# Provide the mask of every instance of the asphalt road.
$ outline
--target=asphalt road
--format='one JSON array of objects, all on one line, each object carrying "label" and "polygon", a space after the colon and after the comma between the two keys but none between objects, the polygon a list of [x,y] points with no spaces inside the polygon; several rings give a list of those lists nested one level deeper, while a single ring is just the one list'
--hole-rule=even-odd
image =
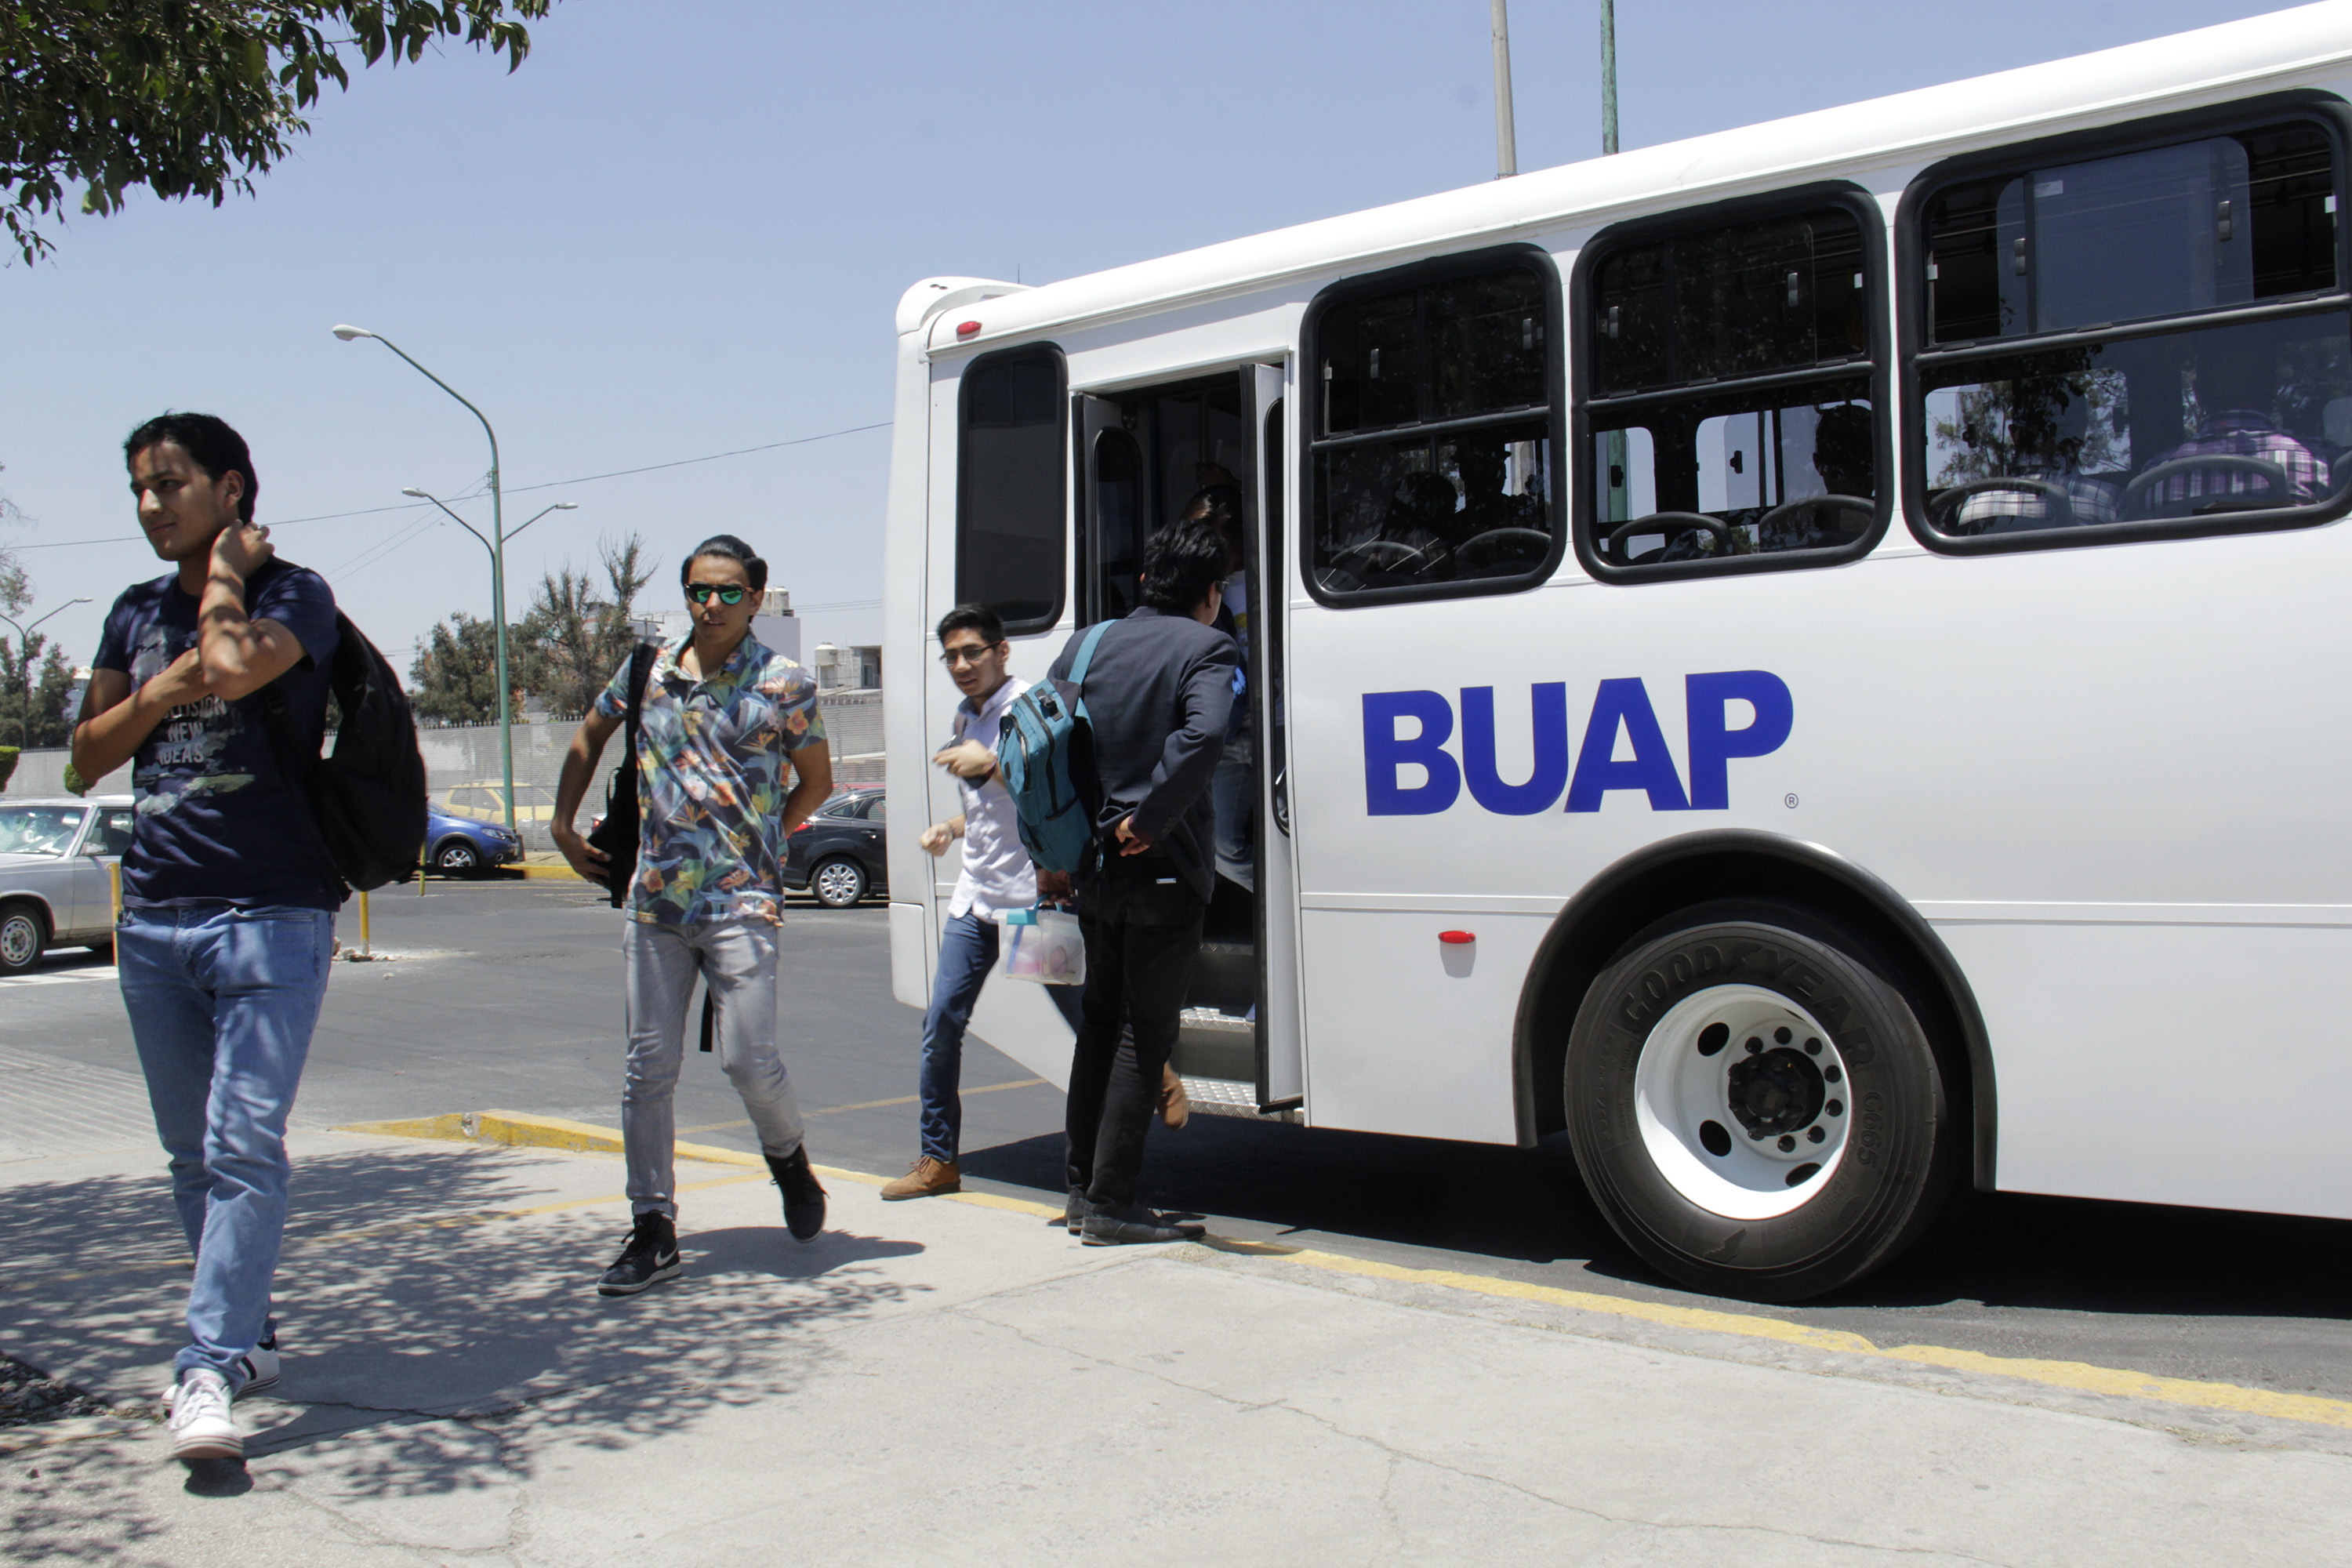
[{"label": "asphalt road", "polygon": [[[1218,1233],[1642,1299],[1725,1306],[1860,1333],[1883,1345],[1931,1344],[2352,1399],[2352,1223],[2001,1194],[1980,1200],[1929,1246],[1838,1298],[1792,1310],[1717,1302],[1667,1287],[1622,1247],[1583,1195],[1567,1149],[1556,1142],[1530,1150],[1422,1141],[1196,1116],[1181,1132],[1155,1131],[1146,1177],[1155,1202],[1207,1215]],[[315,1127],[498,1108],[618,1124],[621,995],[616,914],[579,884],[512,879],[385,893],[373,902],[373,943],[390,962],[338,965],[304,1085],[298,1120]],[[787,918],[782,1037],[818,1163],[895,1174],[916,1152],[913,1087],[919,1015],[891,999],[884,910],[834,911],[796,902]],[[966,1051],[966,1185],[1059,1202],[1060,1095],[975,1038]],[[58,953],[26,979],[0,981],[0,1044],[96,1064],[136,1068],[111,973],[83,953]],[[680,1136],[750,1151],[757,1146],[715,1058],[689,1052],[677,1095]],[[355,909],[340,924],[347,944],[359,934]]]}]

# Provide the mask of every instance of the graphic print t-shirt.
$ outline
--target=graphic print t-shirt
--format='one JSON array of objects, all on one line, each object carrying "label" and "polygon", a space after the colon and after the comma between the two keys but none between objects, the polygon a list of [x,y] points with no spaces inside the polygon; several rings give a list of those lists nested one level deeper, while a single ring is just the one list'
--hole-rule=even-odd
[{"label": "graphic print t-shirt", "polygon": [[[247,618],[273,620],[295,636],[307,655],[268,687],[231,702],[215,696],[176,707],[142,742],[133,757],[136,816],[132,843],[121,860],[122,894],[125,907],[173,907],[208,901],[333,910],[339,902],[310,839],[307,804],[281,777],[264,709],[268,689],[282,695],[294,754],[316,755],[323,731],[329,663],[336,645],[336,608],[331,592],[318,574],[272,559],[248,579],[246,596]],[[125,672],[135,689],[159,674],[197,641],[199,600],[180,588],[175,573],[125,591],[108,616],[94,667]]]}]

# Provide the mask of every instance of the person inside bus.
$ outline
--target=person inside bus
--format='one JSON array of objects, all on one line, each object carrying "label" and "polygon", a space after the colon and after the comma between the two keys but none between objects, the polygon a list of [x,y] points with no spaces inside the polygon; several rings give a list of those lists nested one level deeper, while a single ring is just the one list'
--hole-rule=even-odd
[{"label": "person inside bus", "polygon": [[2278,377],[2268,341],[2242,331],[2209,335],[2199,344],[2195,384],[2200,417],[2194,436],[2143,465],[2144,474],[2168,461],[2202,457],[2251,458],[2276,468],[2285,483],[2284,494],[2262,474],[2234,466],[2179,471],[2140,496],[2134,510],[2142,517],[2309,503],[2331,492],[2330,468],[2301,438],[2279,427],[2269,409],[2278,393]]},{"label": "person inside bus", "polygon": [[[1090,1246],[1189,1240],[1202,1229],[1157,1213],[1137,1197],[1146,1134],[1179,1032],[1185,994],[1214,883],[1214,818],[1209,790],[1223,747],[1236,659],[1234,639],[1215,629],[1228,563],[1225,543],[1206,522],[1178,522],[1160,531],[1145,544],[1143,605],[1098,635],[1086,686],[1097,812],[1095,841],[1076,881],[1087,977],[1069,1078],[1066,1116],[1066,1222]],[[1055,679],[1066,680],[1090,630],[1074,633],[1051,669]],[[1041,897],[1066,891],[1071,878],[1040,872]]]},{"label": "person inside bus", "polygon": [[[1844,404],[1818,410],[1812,464],[1831,497],[1874,498],[1875,483],[1874,435],[1871,412],[1866,405]],[[1790,511],[1758,545],[1764,552],[1833,547],[1857,540],[1870,521],[1868,515],[1852,509],[1819,504]]]},{"label": "person inside bus", "polygon": [[1453,449],[1464,493],[1463,508],[1455,520],[1453,547],[1457,576],[1473,578],[1517,574],[1544,556],[1547,547],[1512,530],[1548,533],[1539,499],[1531,493],[1510,494],[1507,486],[1509,437],[1499,433],[1479,433],[1460,437]]},{"label": "person inside bus", "polygon": [[[2117,517],[2118,488],[2078,470],[2089,434],[2090,405],[2087,391],[2062,378],[2021,377],[2009,384],[2008,433],[2011,450],[2005,477],[2031,479],[2063,489],[2072,522],[2045,492],[2024,489],[1986,489],[1966,497],[1953,516],[1948,531],[1963,535],[1983,535],[2110,522]],[[1963,429],[1964,439],[1976,437],[1976,426]]]},{"label": "person inside bus", "polygon": [[1202,479],[1211,480],[1188,503],[1180,521],[1203,522],[1214,529],[1225,546],[1227,569],[1223,586],[1223,605],[1216,625],[1234,638],[1237,662],[1233,683],[1233,704],[1211,793],[1216,819],[1215,855],[1217,873],[1246,889],[1255,890],[1255,797],[1251,705],[1247,698],[1249,616],[1250,609],[1245,553],[1240,513],[1241,491],[1226,470],[1202,464]]}]

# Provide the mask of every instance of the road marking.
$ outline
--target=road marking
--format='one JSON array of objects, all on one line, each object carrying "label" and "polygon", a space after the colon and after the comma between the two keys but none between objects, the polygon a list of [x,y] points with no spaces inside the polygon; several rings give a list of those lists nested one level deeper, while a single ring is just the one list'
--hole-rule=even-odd
[{"label": "road marking", "polygon": [[117,969],[111,964],[67,970],[43,971],[0,978],[0,987],[25,987],[100,981],[113,982],[117,977]]},{"label": "road marking", "polygon": [[[912,1095],[817,1109],[804,1112],[806,1116],[824,1115],[918,1103],[920,1097]],[[1039,1077],[1026,1079],[960,1090],[962,1097],[1045,1085],[1047,1081]],[[752,1123],[747,1118],[733,1121],[677,1129],[678,1135],[751,1127]]]},{"label": "road marking", "polygon": [[[1881,1346],[1862,1335],[1763,1315],[1643,1300],[1445,1269],[1417,1268],[1328,1252],[1210,1236],[1202,1244],[1222,1253],[1267,1258],[1340,1274],[1447,1288],[1496,1299],[1531,1301],[1675,1328],[1775,1342],[1805,1349],[2013,1379],[2053,1388],[2352,1429],[2352,1402],[2155,1374],[2077,1362],[2011,1357],[1933,1345]],[[474,1116],[478,1131],[469,1137],[462,1129],[466,1117],[455,1114],[418,1121],[362,1124],[337,1131],[613,1152],[622,1147],[619,1131],[516,1112],[485,1111]],[[1061,1207],[985,1193],[940,1194],[948,1201],[1049,1218],[1060,1218]],[[678,1158],[761,1166],[760,1156],[680,1142]],[[869,1185],[886,1184],[885,1177],[840,1168],[812,1165],[824,1177]],[[583,1205],[574,1202],[534,1210],[483,1211],[485,1217],[507,1217]],[[471,1216],[459,1216],[445,1223],[468,1223]]]}]

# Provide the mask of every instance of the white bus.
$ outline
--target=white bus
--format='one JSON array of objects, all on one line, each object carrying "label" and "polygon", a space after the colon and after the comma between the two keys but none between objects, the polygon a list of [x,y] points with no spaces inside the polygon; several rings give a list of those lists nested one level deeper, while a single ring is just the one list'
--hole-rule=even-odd
[{"label": "white bus", "polygon": [[[897,995],[923,1003],[955,862],[924,856],[911,829],[955,808],[929,758],[957,701],[929,629],[957,602],[993,605],[1034,680],[1076,629],[1132,605],[1140,539],[1226,474],[1247,496],[1257,821],[1255,896],[1221,883],[1177,1058],[1200,1103],[1327,1127],[1509,1145],[1564,1131],[1594,1199],[1634,1251],[1691,1287],[1769,1300],[1817,1295],[1889,1260],[1963,1187],[2352,1217],[2352,751],[2351,322],[2343,197],[2352,147],[2352,3],[2326,5],[1542,172],[1034,288],[951,277],[919,283],[902,300],[886,559],[892,958]],[[1065,1078],[1070,1034],[1034,986],[995,985],[973,1027],[1037,1074]]]}]

